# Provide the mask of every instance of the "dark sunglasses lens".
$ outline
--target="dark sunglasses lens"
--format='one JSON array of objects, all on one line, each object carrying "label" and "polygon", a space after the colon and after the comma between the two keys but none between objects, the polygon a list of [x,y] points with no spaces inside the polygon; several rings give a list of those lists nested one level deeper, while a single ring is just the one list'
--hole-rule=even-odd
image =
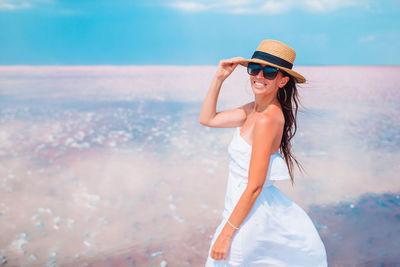
[{"label": "dark sunglasses lens", "polygon": [[266,66],[266,67],[263,68],[263,74],[264,78],[269,79],[273,79],[277,76],[278,70],[278,68]]},{"label": "dark sunglasses lens", "polygon": [[248,74],[254,76],[256,76],[262,68],[261,65],[254,63],[248,63],[247,70]]},{"label": "dark sunglasses lens", "polygon": [[249,75],[255,76],[258,75],[259,71],[262,70],[263,70],[263,74],[264,78],[269,79],[274,79],[277,75],[279,69],[274,67],[269,66],[265,66],[263,69],[260,64],[254,63],[248,63],[247,71]]}]

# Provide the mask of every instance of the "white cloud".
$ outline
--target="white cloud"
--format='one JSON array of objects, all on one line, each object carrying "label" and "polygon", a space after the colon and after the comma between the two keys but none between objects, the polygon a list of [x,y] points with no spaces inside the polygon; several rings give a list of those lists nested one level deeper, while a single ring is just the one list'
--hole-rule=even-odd
[{"label": "white cloud", "polygon": [[218,1],[219,5],[222,6],[241,7],[257,3],[257,2],[261,2],[258,0],[226,0],[222,1]]},{"label": "white cloud", "polygon": [[31,8],[38,4],[43,3],[52,3],[52,0],[0,0],[0,10],[14,10],[26,8]]},{"label": "white cloud", "polygon": [[249,13],[280,14],[285,13],[291,10],[303,10],[311,12],[318,12],[320,13],[327,12],[347,7],[362,6],[368,7],[368,1],[356,0],[230,0],[220,1],[216,3],[208,0],[195,0],[191,1],[186,1],[172,2],[169,6],[185,11],[194,11],[199,12],[207,10],[224,13],[242,14]]},{"label": "white cloud", "polygon": [[376,37],[375,35],[370,35],[362,37],[358,40],[361,42],[370,42],[375,41]]},{"label": "white cloud", "polygon": [[235,14],[243,14],[254,13],[253,11],[245,8],[243,8],[237,7],[239,8],[234,8],[230,10],[230,13]]},{"label": "white cloud", "polygon": [[23,8],[27,8],[31,7],[31,4],[29,2],[25,1],[7,0],[0,0],[0,9],[12,10],[17,9]]},{"label": "white cloud", "polygon": [[365,3],[364,3],[360,1],[350,0],[346,1],[340,0],[304,0],[303,2],[306,8],[311,11],[318,12],[326,12],[342,8],[354,6],[367,5],[366,0]]},{"label": "white cloud", "polygon": [[187,2],[181,1],[179,2],[175,2],[170,4],[170,6],[184,11],[191,12],[195,12],[202,11],[210,7],[198,2]]},{"label": "white cloud", "polygon": [[[30,8],[31,9],[51,4],[55,4],[55,0],[0,0],[0,12],[3,11],[13,11]],[[83,15],[84,13],[83,12],[79,10],[67,9],[62,9],[58,8],[54,9],[51,8],[46,11],[53,13],[51,14],[56,14],[60,15],[69,16]]]},{"label": "white cloud", "polygon": [[290,9],[291,7],[292,1],[288,0],[284,1],[271,0],[269,0],[262,6],[261,10],[267,13],[272,14],[278,14],[283,13]]}]

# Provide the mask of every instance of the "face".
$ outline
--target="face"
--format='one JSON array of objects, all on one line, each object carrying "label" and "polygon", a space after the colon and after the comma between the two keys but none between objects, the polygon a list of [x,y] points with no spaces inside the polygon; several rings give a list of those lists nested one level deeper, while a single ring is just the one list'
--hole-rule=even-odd
[{"label": "face", "polygon": [[[284,86],[289,81],[289,77],[285,76],[283,76],[281,71],[279,71],[277,75],[273,80],[265,79],[262,71],[258,71],[260,72],[255,76],[250,75],[250,80],[252,88],[254,94],[272,94],[270,93],[276,94],[278,90]],[[263,67],[267,65],[261,64],[259,64]]]}]

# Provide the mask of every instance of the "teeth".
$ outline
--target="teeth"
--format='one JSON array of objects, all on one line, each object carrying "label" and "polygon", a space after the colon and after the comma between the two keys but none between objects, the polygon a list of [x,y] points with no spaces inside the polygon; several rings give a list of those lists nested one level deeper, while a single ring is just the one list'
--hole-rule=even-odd
[{"label": "teeth", "polygon": [[256,82],[254,83],[259,86],[264,86],[265,84],[260,83]]}]

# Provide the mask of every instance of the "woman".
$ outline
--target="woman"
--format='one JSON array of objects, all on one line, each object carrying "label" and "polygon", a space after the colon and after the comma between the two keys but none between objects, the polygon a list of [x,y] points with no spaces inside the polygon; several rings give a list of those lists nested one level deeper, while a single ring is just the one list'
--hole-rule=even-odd
[{"label": "woman", "polygon": [[[298,105],[296,83],[304,83],[306,78],[291,69],[297,53],[291,48],[277,40],[263,40],[250,60],[239,57],[221,61],[204,101],[199,121],[203,125],[211,127],[237,127],[228,149],[229,155],[229,173],[222,222],[217,228],[211,242],[206,266],[327,266],[326,251],[323,243],[314,225],[306,212],[273,185],[274,180],[290,179],[293,185],[293,162],[298,164],[291,152],[290,142],[296,131],[296,117]],[[247,67],[255,100],[238,108],[216,113],[217,98],[223,82],[239,64]]]}]

